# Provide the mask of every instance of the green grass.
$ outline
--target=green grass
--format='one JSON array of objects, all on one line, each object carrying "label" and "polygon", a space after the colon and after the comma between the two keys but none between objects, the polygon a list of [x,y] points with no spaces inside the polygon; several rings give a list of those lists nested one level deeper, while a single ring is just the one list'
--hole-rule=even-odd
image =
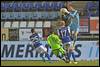
[{"label": "green grass", "polygon": [[99,66],[99,60],[91,61],[78,61],[78,64],[75,64],[71,63],[71,64],[63,62],[62,60],[58,61],[53,61],[53,63],[48,63],[50,62],[46,61],[47,62],[39,61],[25,60],[27,61],[23,60],[20,61],[18,60],[14,61],[16,60],[10,61],[11,60],[7,61],[3,61],[2,59],[1,64],[1,66]]}]

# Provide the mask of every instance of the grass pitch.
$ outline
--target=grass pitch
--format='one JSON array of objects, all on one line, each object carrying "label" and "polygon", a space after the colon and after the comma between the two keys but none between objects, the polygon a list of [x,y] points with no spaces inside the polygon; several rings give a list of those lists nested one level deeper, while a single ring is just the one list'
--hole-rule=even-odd
[{"label": "grass pitch", "polygon": [[74,64],[73,61],[71,64],[67,63],[66,63],[63,61],[62,60],[58,61],[52,61],[52,63],[49,63],[49,61],[43,62],[44,61],[39,61],[25,60],[14,60],[10,61],[9,59],[8,61],[6,60],[7,61],[3,60],[1,62],[1,66],[99,66],[99,60],[91,61],[78,61],[78,64]]}]

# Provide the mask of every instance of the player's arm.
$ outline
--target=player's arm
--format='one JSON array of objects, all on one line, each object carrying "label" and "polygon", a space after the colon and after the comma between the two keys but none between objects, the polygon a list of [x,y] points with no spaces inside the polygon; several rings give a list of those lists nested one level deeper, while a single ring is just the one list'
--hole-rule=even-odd
[{"label": "player's arm", "polygon": [[58,28],[57,33],[58,36],[61,40],[61,37],[59,29]]},{"label": "player's arm", "polygon": [[57,42],[58,44],[62,46],[62,42],[60,38],[58,37],[60,36],[56,36]]},{"label": "player's arm", "polygon": [[42,40],[42,36],[40,34],[36,33],[37,35],[36,34],[36,39],[37,41],[41,41]]},{"label": "player's arm", "polygon": [[32,44],[32,41],[31,36],[29,37],[30,41],[29,44]]},{"label": "player's arm", "polygon": [[59,29],[57,31],[57,35],[60,36]]},{"label": "player's arm", "polygon": [[34,37],[30,36],[30,38],[29,36],[30,40],[29,44],[31,44],[33,48],[35,48],[34,43]]},{"label": "player's arm", "polygon": [[29,36],[31,42],[32,40],[33,42],[34,38],[30,36],[30,38]]},{"label": "player's arm", "polygon": [[74,16],[76,15],[78,11],[76,10],[75,9],[74,13],[70,13],[68,14],[72,17],[76,17]]},{"label": "player's arm", "polygon": [[71,7],[72,11],[74,11],[74,13],[69,12],[66,8],[61,8],[60,10],[60,14],[66,17],[67,18],[69,14],[72,18],[73,17],[77,14],[78,11],[74,9]]},{"label": "player's arm", "polygon": [[64,18],[69,18],[70,20],[72,16],[72,18],[75,17],[78,12],[77,10],[74,10],[74,13],[72,13],[70,12],[69,14],[65,13]]},{"label": "player's arm", "polygon": [[74,16],[79,12],[76,10],[69,4],[68,6],[69,8],[67,9],[71,8],[69,9],[75,13],[71,13],[70,11],[69,15],[72,17],[76,17]]}]

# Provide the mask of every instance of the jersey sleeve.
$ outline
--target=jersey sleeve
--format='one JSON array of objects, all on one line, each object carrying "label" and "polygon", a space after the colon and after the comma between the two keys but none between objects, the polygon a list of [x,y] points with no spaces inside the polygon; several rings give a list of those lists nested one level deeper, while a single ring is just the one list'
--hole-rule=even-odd
[{"label": "jersey sleeve", "polygon": [[39,39],[42,40],[43,40],[43,39],[41,34],[38,34]]},{"label": "jersey sleeve", "polygon": [[32,41],[33,41],[32,35],[29,37],[31,42]]},{"label": "jersey sleeve", "polygon": [[59,37],[60,35],[59,29],[58,28],[57,33]]},{"label": "jersey sleeve", "polygon": [[61,40],[60,40],[59,36],[56,35],[55,39],[56,38],[57,39],[57,43],[60,45],[61,44]]},{"label": "jersey sleeve", "polygon": [[74,13],[69,13],[70,16],[73,17],[77,14],[77,10],[75,10]]},{"label": "jersey sleeve", "polygon": [[[69,34],[70,32],[71,34],[70,30],[70,27],[69,26],[67,27],[68,29]],[[66,30],[67,30],[67,29],[66,29]]]}]

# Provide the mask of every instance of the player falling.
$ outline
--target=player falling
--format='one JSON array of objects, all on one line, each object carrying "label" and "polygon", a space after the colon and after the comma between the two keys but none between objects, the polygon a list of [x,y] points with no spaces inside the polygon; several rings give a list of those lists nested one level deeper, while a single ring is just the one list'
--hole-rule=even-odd
[{"label": "player falling", "polygon": [[[37,52],[41,54],[46,54],[46,56],[48,59],[49,61],[50,59],[50,57],[47,51],[47,48],[43,46],[40,42],[40,38],[38,34],[39,33],[36,33],[34,29],[35,28],[31,29],[32,35],[30,37],[31,42],[32,40],[32,44],[36,51]],[[43,61],[45,61],[45,59],[43,55],[42,56]],[[51,64],[51,61],[50,62]]]},{"label": "player falling", "polygon": [[47,40],[48,44],[51,48],[54,55],[55,53],[56,57],[58,57],[64,61],[66,62],[66,57],[65,59],[66,55],[65,57],[65,51],[62,47],[62,43],[61,40],[60,40],[58,35],[55,34],[57,33],[52,31],[50,35],[48,36]]},{"label": "player falling", "polygon": [[70,31],[67,25],[67,28],[65,25],[65,21],[60,21],[60,28],[56,31],[58,31],[58,34],[60,38],[61,39],[63,44],[63,48],[64,48],[66,52],[66,56],[67,62],[70,62],[71,64],[70,59],[71,54],[74,61],[74,63],[77,63],[75,58],[74,51],[71,38],[70,35]]}]

